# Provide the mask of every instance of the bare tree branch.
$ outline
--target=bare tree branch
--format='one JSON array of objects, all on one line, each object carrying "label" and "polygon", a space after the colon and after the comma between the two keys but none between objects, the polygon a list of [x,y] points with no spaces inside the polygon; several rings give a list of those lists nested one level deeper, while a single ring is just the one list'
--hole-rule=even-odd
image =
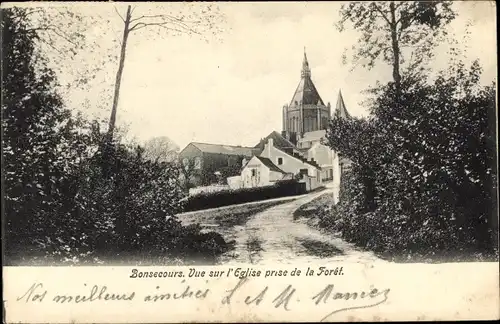
[{"label": "bare tree branch", "polygon": [[124,23],[125,21],[125,20],[121,14],[119,12],[116,7],[114,7],[115,11],[122,20]]},{"label": "bare tree branch", "polygon": [[[53,25],[49,25],[45,26],[42,26],[25,29],[28,31],[50,31],[52,32],[66,41],[76,47],[80,46],[77,42],[73,41],[65,32],[61,31],[61,29]],[[52,38],[50,37],[49,37],[52,42],[53,42]],[[42,38],[44,37],[39,37]]]},{"label": "bare tree branch", "polygon": [[[196,24],[201,22],[199,21],[191,21],[187,22],[179,18],[168,15],[143,15],[143,16],[130,20],[132,21],[139,21],[128,30],[131,31],[146,27],[143,25],[145,24],[149,26],[153,26],[156,25],[156,26],[172,24],[185,30],[185,32],[189,32],[199,34],[201,34],[187,24]],[[142,22],[139,20],[148,19],[153,19],[155,18],[163,18],[159,21],[146,22]]]},{"label": "bare tree branch", "polygon": [[44,10],[42,9],[34,9],[32,10],[26,10],[22,16],[25,17],[32,14],[39,12],[44,12]]},{"label": "bare tree branch", "polygon": [[130,22],[138,21],[142,19],[161,18],[162,18],[174,21],[181,23],[198,23],[202,22],[198,20],[194,21],[189,21],[170,15],[164,14],[160,14],[158,15],[143,15],[139,17],[133,19],[132,18]]},{"label": "bare tree branch", "polygon": [[[142,28],[150,26],[157,26],[166,29],[179,32],[182,33],[186,33],[190,32],[196,34],[201,34],[201,33],[191,28],[185,24],[180,24],[170,21],[166,21],[162,22],[150,22],[152,23],[139,22],[132,26],[129,30],[129,32],[136,30],[142,29]],[[181,28],[168,27],[170,26],[167,25],[173,25]]]},{"label": "bare tree branch", "polygon": [[392,24],[387,17],[384,12],[380,9],[376,3],[373,3],[374,8],[380,13],[382,18],[389,24],[390,27]]},{"label": "bare tree branch", "polygon": [[44,40],[43,38],[39,38],[39,40],[50,47],[61,55],[65,55],[64,54],[60,49],[56,48],[53,44],[54,42],[52,38],[49,33],[48,37],[49,39],[49,41]]},{"label": "bare tree branch", "polygon": [[64,39],[68,42],[77,47],[79,47],[79,45],[69,38],[70,37],[66,35],[62,32],[60,32],[54,27],[52,27],[47,30],[50,30],[60,37]]},{"label": "bare tree branch", "polygon": [[141,16],[130,20],[130,22],[132,22],[140,20],[144,18],[159,18],[165,16],[161,14],[159,15],[143,15]]}]

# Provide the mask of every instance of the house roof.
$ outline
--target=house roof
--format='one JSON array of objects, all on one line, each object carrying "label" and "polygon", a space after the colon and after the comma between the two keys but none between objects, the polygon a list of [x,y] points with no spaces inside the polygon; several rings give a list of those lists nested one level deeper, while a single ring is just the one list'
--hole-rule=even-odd
[{"label": "house roof", "polygon": [[279,172],[285,174],[287,173],[285,172],[278,167],[269,159],[264,157],[258,156],[255,157],[258,159],[266,166],[272,171]]},{"label": "house roof", "polygon": [[318,131],[313,131],[304,133],[302,137],[299,140],[299,142],[310,141],[319,141],[323,138],[326,138],[326,130],[316,130]]},{"label": "house roof", "polygon": [[287,148],[291,148],[296,149],[295,145],[288,140],[279,133],[275,131],[274,131],[264,138],[260,140],[258,144],[253,147],[261,150],[264,149],[265,145],[268,141],[268,139],[272,138],[273,140],[273,145],[280,148],[284,149]]},{"label": "house roof", "polygon": [[191,144],[198,148],[201,151],[205,153],[223,154],[227,155],[246,156],[252,156],[254,153],[254,149],[249,147],[236,146],[217,144],[201,143],[193,142],[189,144]]},{"label": "house roof", "polygon": [[295,101],[297,104],[310,105],[325,105],[319,94],[311,78],[311,73],[308,62],[307,57],[305,51],[304,53],[303,65],[301,75],[301,79],[299,83],[291,101],[290,106],[296,106]]},{"label": "house roof", "polygon": [[315,162],[309,161],[302,156],[303,155],[297,154],[291,154],[287,152],[280,148],[276,147],[276,149],[277,149],[288,155],[293,157],[299,160],[304,163],[306,163],[319,169],[322,167]]}]

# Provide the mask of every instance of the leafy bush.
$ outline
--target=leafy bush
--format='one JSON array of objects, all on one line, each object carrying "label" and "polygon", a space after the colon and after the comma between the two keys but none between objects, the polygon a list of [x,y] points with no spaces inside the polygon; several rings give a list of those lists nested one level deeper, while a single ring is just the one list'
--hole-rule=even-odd
[{"label": "leafy bush", "polygon": [[234,190],[227,190],[209,193],[202,193],[198,195],[192,196],[187,199],[185,207],[185,211],[191,211],[226,206],[230,205],[262,200],[289,196],[298,195],[305,193],[306,189],[303,183],[300,183],[294,180],[283,182],[279,182],[274,185],[261,187],[249,188],[245,188]]},{"label": "leafy bush", "polygon": [[217,233],[204,233],[196,226],[184,227],[174,215],[182,210],[183,191],[179,179],[179,168],[172,163],[151,161],[144,157],[144,149],[107,141],[97,122],[88,122],[80,116],[73,116],[55,90],[57,86],[56,74],[46,66],[46,61],[38,53],[34,41],[38,36],[35,30],[27,26],[22,8],[13,8],[2,11],[3,50],[2,89],[3,165],[5,173],[4,189],[5,241],[5,257],[8,264],[37,259],[54,262],[93,263],[131,256],[160,262],[166,258],[188,260],[202,257],[213,262],[215,257],[227,249],[224,239]]},{"label": "leafy bush", "polygon": [[379,89],[372,107],[373,117],[365,120],[333,118],[328,135],[332,147],[354,162],[352,173],[347,179],[341,201],[331,218],[326,217],[322,225],[340,231],[347,240],[377,251],[412,259],[414,256],[457,255],[465,251],[491,253],[497,248],[493,236],[495,211],[496,201],[495,118],[495,88],[479,86],[480,66],[475,62],[469,70],[460,64],[430,83],[419,78],[403,80],[399,98],[392,83]]}]

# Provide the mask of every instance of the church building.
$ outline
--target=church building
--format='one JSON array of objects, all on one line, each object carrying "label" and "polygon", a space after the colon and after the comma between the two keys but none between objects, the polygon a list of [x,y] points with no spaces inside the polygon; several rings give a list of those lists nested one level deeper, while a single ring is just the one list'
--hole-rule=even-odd
[{"label": "church building", "polygon": [[[300,81],[290,103],[283,106],[283,117],[282,136],[300,148],[308,148],[313,144],[307,141],[308,138],[313,139],[324,136],[329,125],[329,121],[332,116],[331,107],[329,102],[325,105],[314,84],[311,78],[311,71],[305,50],[302,66]],[[334,114],[339,115],[345,118],[350,117],[345,106],[345,104],[340,90],[337,101]]]},{"label": "church building", "polygon": [[321,175],[322,181],[337,180],[340,176],[340,170],[341,166],[337,156],[326,144],[326,132],[329,126],[330,119],[335,115],[345,118],[350,118],[349,112],[348,114],[340,89],[339,91],[336,105],[333,114],[330,103],[325,104],[314,84],[311,77],[311,69],[305,51],[304,52],[301,74],[301,78],[290,103],[283,107],[283,116],[282,131],[281,135],[287,140],[292,143],[296,149],[300,151],[304,158],[308,160],[312,160],[319,164],[322,170]]},{"label": "church building", "polygon": [[[311,190],[333,180],[333,186],[337,197],[343,162],[336,153],[326,144],[326,134],[330,120],[335,115],[350,119],[340,90],[338,95],[337,102],[333,112],[330,103],[325,104],[312,81],[310,68],[306,53],[304,52],[300,81],[289,104],[282,107],[282,133],[274,131],[264,137],[252,148],[239,148],[230,152],[226,149],[222,150],[214,145],[204,144],[205,150],[210,147],[210,153],[217,147],[218,156],[225,157],[240,151],[245,150],[244,154],[237,153],[237,158],[242,159],[240,167],[240,173],[227,177],[227,183],[233,189],[244,187],[266,186],[282,180],[289,179],[300,175],[307,184],[307,188]],[[187,153],[190,146],[199,147],[200,143],[192,143],[179,154],[186,159],[191,157]],[[198,159],[208,159],[208,155],[206,154]],[[221,169],[226,162],[216,166]],[[209,173],[221,171],[219,170],[211,169]],[[200,165],[209,163],[204,160]]]},{"label": "church building", "polygon": [[331,107],[329,102],[326,106],[311,79],[311,70],[308,62],[306,53],[304,52],[301,74],[301,78],[290,103],[283,107],[283,135],[293,143],[297,144],[299,138],[305,133],[327,129],[331,114]]}]

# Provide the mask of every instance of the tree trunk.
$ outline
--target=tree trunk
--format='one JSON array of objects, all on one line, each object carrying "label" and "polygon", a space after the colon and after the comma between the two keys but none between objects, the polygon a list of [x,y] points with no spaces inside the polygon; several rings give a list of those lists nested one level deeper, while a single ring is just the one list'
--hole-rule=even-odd
[{"label": "tree trunk", "polygon": [[131,6],[129,5],[127,9],[124,25],[123,38],[121,46],[121,51],[119,65],[118,70],[116,76],[115,88],[114,93],[113,103],[111,115],[109,123],[108,134],[108,140],[111,141],[113,137],[113,134],[115,126],[117,110],[118,105],[120,88],[121,82],[124,66],[128,36],[130,31],[129,28],[131,17]]},{"label": "tree trunk", "polygon": [[393,77],[395,84],[398,96],[400,91],[401,86],[400,63],[400,53],[399,42],[397,38],[397,26],[396,19],[395,6],[394,1],[390,1],[390,6],[391,22],[389,26],[391,31],[391,39],[393,55]]}]

